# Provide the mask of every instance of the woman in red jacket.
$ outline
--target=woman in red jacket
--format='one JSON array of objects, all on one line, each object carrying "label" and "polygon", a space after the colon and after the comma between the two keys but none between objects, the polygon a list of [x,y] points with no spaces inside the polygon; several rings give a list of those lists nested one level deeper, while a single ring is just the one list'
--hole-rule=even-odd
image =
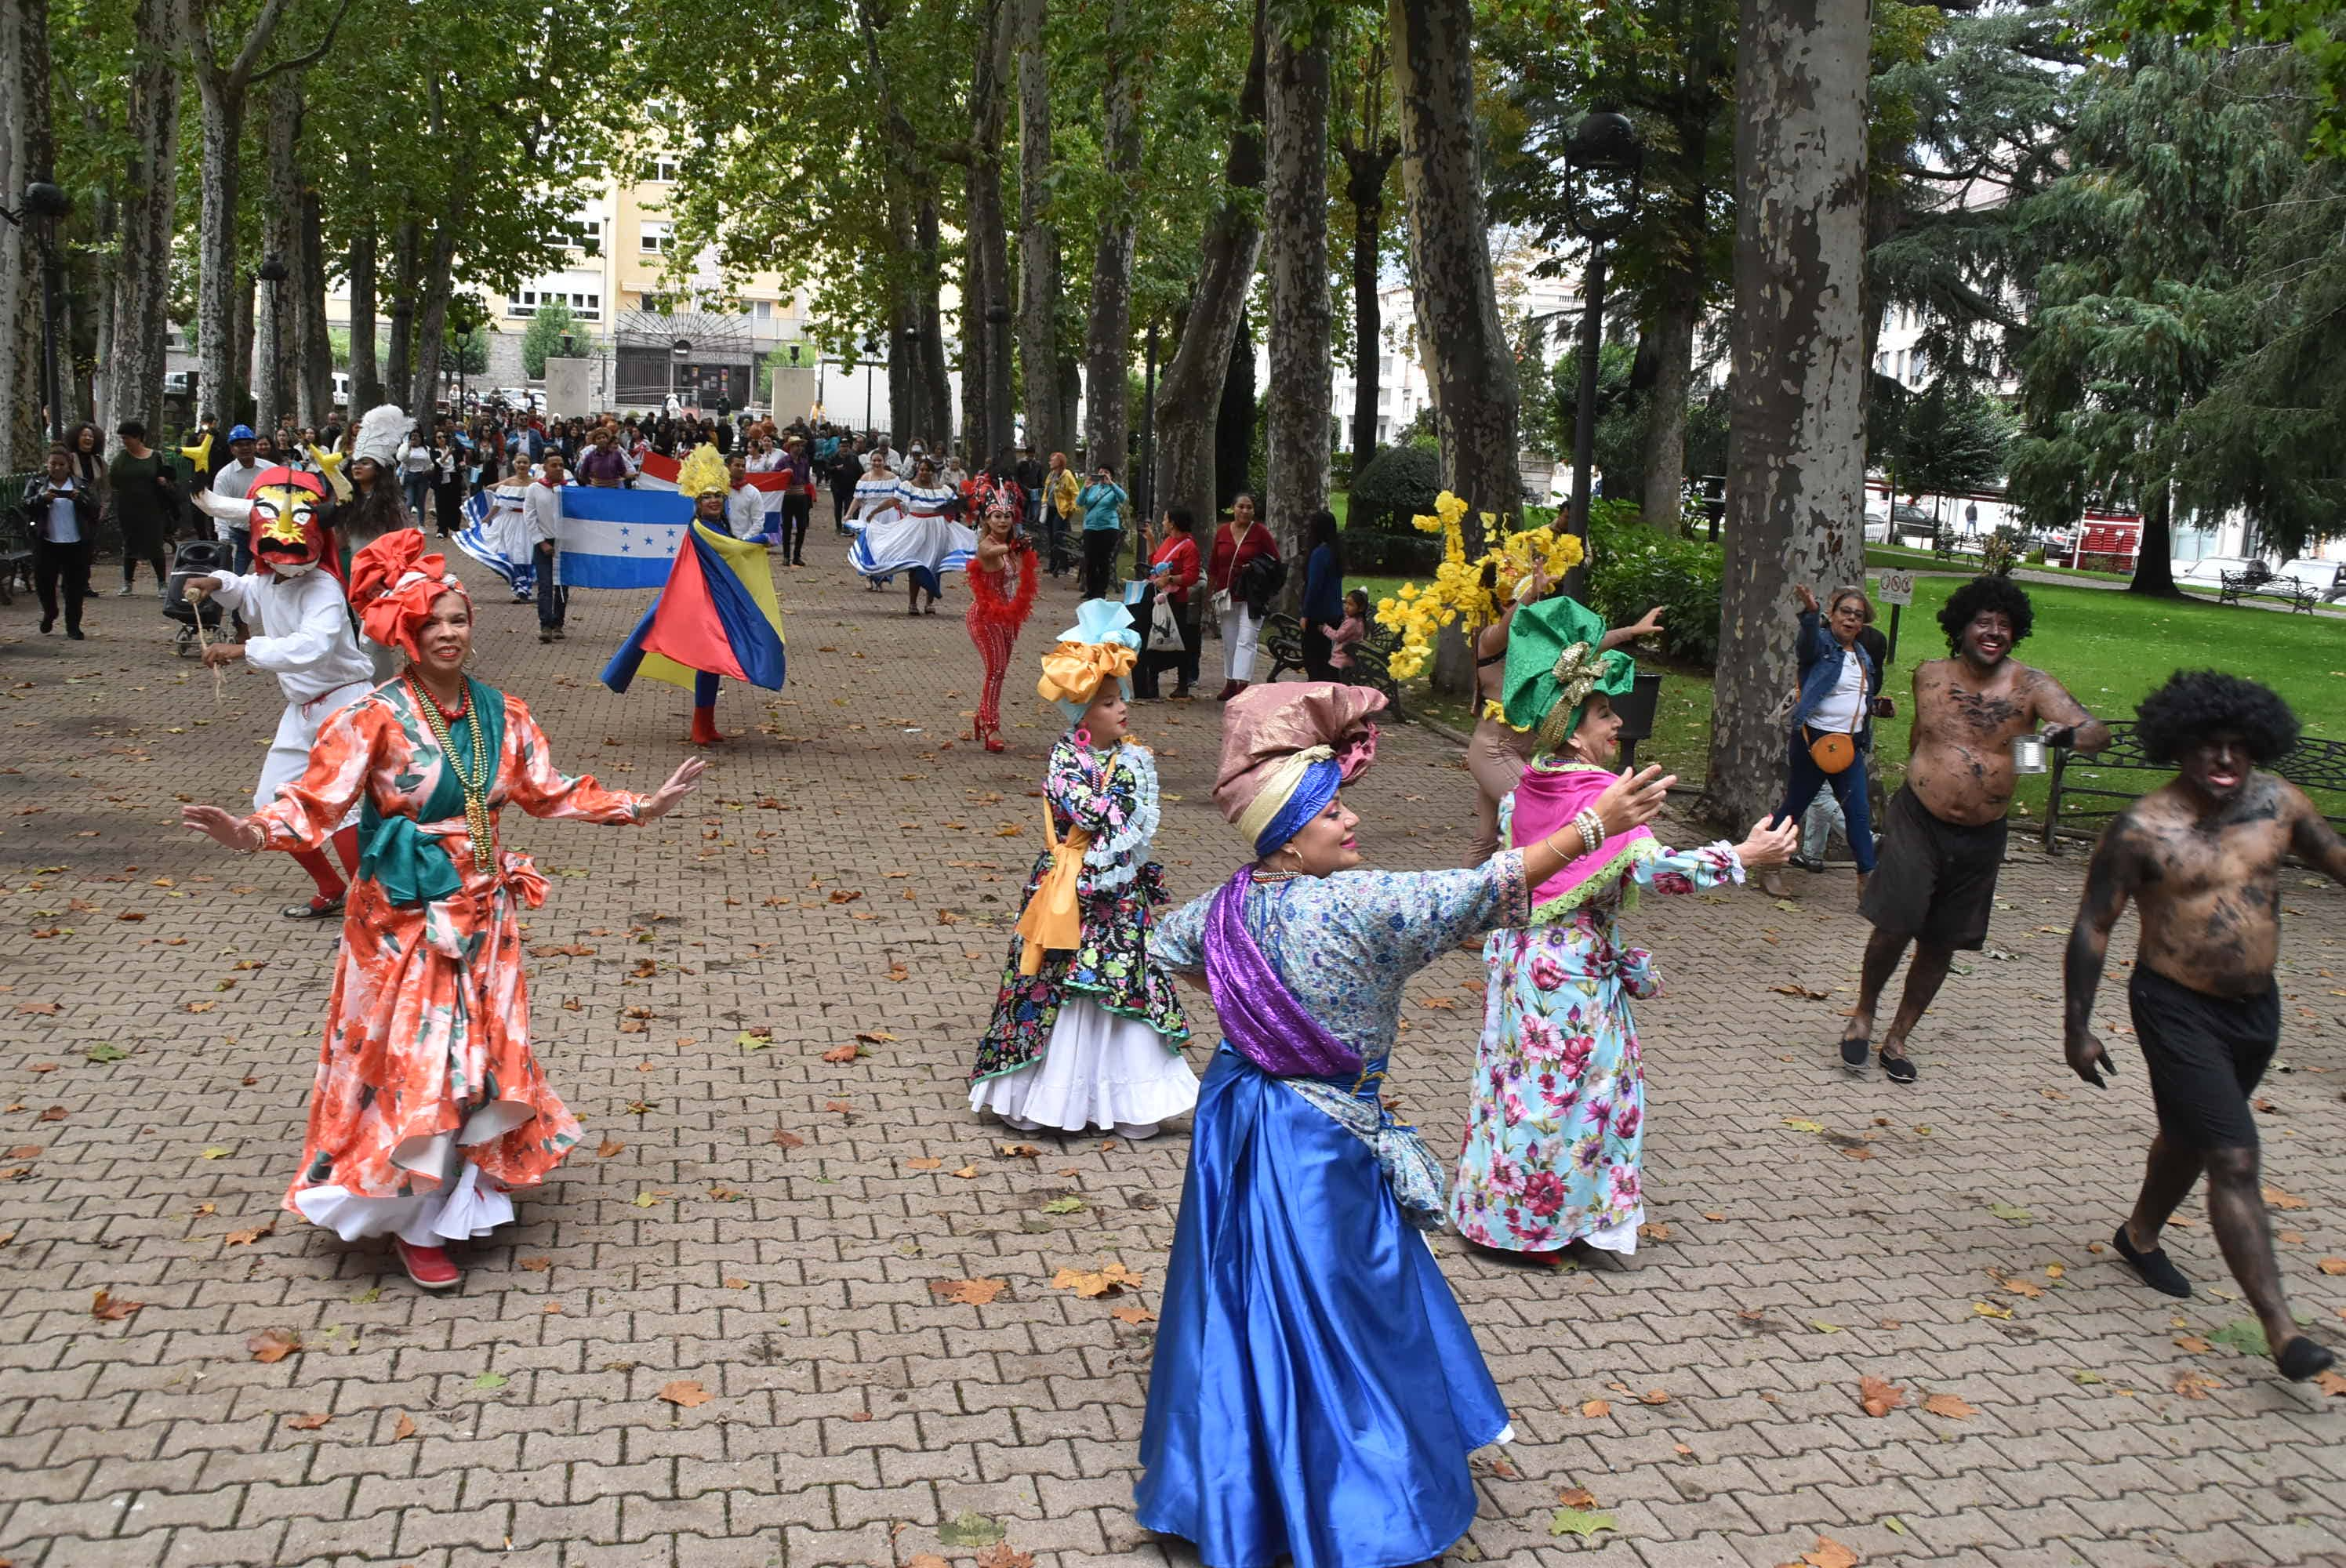
[{"label": "woman in red jacket", "polygon": [[1260,603],[1250,604],[1247,595],[1247,567],[1260,556],[1277,562],[1280,555],[1271,531],[1258,518],[1255,498],[1242,492],[1232,500],[1232,518],[1219,527],[1209,565],[1209,586],[1212,590],[1214,608],[1219,617],[1225,648],[1226,683],[1217,700],[1227,701],[1251,683],[1260,632],[1268,607]]},{"label": "woman in red jacket", "polygon": [[1194,516],[1187,507],[1175,506],[1167,508],[1149,560],[1149,575],[1154,592],[1171,606],[1183,645],[1178,654],[1150,650],[1142,655],[1146,677],[1144,695],[1155,695],[1157,673],[1167,664],[1178,669],[1173,698],[1189,698],[1198,671],[1200,630],[1191,592],[1201,575],[1199,551],[1194,536]]}]

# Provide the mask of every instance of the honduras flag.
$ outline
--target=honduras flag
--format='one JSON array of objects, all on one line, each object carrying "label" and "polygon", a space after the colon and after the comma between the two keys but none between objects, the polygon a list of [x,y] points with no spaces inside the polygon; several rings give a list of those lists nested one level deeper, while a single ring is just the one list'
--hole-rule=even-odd
[{"label": "honduras flag", "polygon": [[562,491],[558,580],[568,587],[631,589],[660,586],[668,581],[695,509],[693,499],[675,491],[640,490],[591,486],[567,486]]},{"label": "honduras flag", "polygon": [[783,686],[785,660],[781,619],[765,548],[693,521],[679,534],[685,544],[675,555],[659,596],[600,675],[605,685],[623,693],[638,674],[688,688],[694,687],[696,672],[738,679],[771,689]]}]

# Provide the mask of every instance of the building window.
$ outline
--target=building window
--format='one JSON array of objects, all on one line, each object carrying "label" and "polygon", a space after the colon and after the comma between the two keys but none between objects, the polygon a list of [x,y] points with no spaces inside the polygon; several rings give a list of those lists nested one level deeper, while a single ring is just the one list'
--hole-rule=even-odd
[{"label": "building window", "polygon": [[525,288],[517,291],[506,307],[506,315],[525,319],[531,317],[541,304],[567,304],[574,320],[600,321],[600,292]]},{"label": "building window", "polygon": [[672,225],[667,222],[646,221],[640,226],[638,241],[640,252],[644,254],[667,254],[672,243]]},{"label": "building window", "polygon": [[600,256],[602,249],[602,233],[601,221],[594,217],[571,219],[566,226],[566,245],[588,257]]},{"label": "building window", "polygon": [[648,183],[676,183],[678,178],[678,164],[676,158],[665,157],[652,158],[647,161],[645,177]]},{"label": "building window", "polygon": [[770,321],[773,315],[773,301],[760,300],[752,302],[751,314],[753,319],[760,321]]},{"label": "building window", "polygon": [[1381,409],[1389,409],[1392,406],[1393,399],[1392,388],[1388,384],[1380,386],[1378,395],[1378,404]]}]

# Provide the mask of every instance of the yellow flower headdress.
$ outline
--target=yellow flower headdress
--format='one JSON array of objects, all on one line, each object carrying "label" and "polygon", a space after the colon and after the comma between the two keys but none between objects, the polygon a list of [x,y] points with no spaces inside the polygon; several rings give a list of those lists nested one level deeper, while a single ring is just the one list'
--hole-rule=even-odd
[{"label": "yellow flower headdress", "polygon": [[729,494],[732,487],[726,463],[714,445],[705,443],[690,453],[679,466],[677,487],[682,494],[694,498],[711,493]]}]

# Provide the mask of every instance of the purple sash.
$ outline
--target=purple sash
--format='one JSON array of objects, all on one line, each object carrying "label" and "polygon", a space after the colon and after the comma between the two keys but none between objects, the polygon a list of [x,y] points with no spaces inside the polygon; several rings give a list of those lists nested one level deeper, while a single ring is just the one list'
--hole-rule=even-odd
[{"label": "purple sash", "polygon": [[1275,1076],[1355,1077],[1364,1064],[1359,1054],[1328,1033],[1279,977],[1243,924],[1242,914],[1246,893],[1252,881],[1251,867],[1244,867],[1217,893],[1204,927],[1205,970],[1212,999],[1228,1041],[1266,1073]]}]

